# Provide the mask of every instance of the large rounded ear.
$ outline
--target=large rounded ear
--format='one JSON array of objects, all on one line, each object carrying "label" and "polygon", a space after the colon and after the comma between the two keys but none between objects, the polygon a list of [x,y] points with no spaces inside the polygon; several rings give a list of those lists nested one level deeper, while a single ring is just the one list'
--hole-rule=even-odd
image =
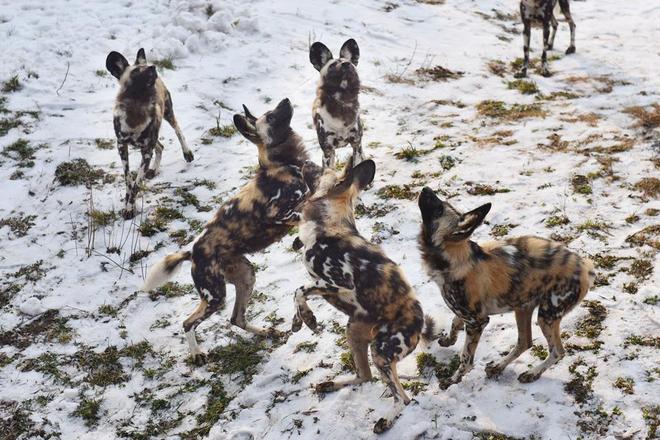
[{"label": "large rounded ear", "polygon": [[136,57],[135,62],[134,64],[137,65],[146,64],[146,57],[144,48],[140,48],[137,53]]},{"label": "large rounded ear", "polygon": [[256,144],[260,143],[260,138],[257,132],[256,126],[254,124],[247,120],[247,118],[239,114],[235,114],[233,118],[234,124],[239,132],[247,139],[252,142]]},{"label": "large rounded ear", "polygon": [[243,104],[243,108],[245,116],[249,122],[250,122],[253,124],[255,123],[257,118],[253,115],[251,113],[248,108],[244,105]]},{"label": "large rounded ear", "polygon": [[333,58],[331,51],[322,43],[318,42],[314,42],[310,48],[309,59],[313,66],[319,71]]},{"label": "large rounded ear", "polygon": [[340,57],[345,59],[350,60],[353,65],[357,66],[358,64],[360,54],[359,49],[357,42],[353,39],[348,39],[342,46],[340,50]]},{"label": "large rounded ear", "polygon": [[486,203],[471,211],[462,215],[457,228],[447,239],[454,241],[467,239],[483,221],[485,217],[491,209],[491,203]]},{"label": "large rounded ear", "polygon": [[121,54],[115,51],[109,53],[106,59],[106,67],[109,72],[115,77],[119,79],[129,64],[125,57]]},{"label": "large rounded ear", "polygon": [[373,181],[375,174],[375,162],[372,160],[366,160],[361,162],[353,168],[352,172],[353,184],[358,186],[359,190],[363,190],[365,188]]}]

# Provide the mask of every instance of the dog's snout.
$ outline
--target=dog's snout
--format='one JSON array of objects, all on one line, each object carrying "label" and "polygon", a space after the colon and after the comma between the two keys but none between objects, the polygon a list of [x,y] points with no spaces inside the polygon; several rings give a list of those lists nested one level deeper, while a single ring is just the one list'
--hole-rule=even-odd
[{"label": "dog's snout", "polygon": [[346,62],[343,62],[341,67],[342,67],[343,70],[347,70],[350,69],[351,63],[348,61],[344,61]]}]

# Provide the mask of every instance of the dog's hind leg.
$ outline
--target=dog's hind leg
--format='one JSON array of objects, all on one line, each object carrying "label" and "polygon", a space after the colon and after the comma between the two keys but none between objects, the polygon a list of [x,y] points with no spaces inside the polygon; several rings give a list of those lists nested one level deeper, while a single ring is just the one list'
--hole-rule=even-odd
[{"label": "dog's hind leg", "polygon": [[543,372],[563,358],[565,351],[562,344],[560,333],[560,319],[549,321],[541,316],[538,319],[538,323],[548,343],[549,353],[548,357],[540,364],[524,373],[518,376],[518,380],[523,383],[527,383],[535,381],[541,376]]},{"label": "dog's hind leg", "polygon": [[163,151],[164,147],[160,141],[157,141],[155,148],[155,154],[154,159],[150,167],[147,171],[145,175],[146,179],[153,179],[158,172],[160,165]]},{"label": "dog's hind leg", "polygon": [[543,49],[541,59],[541,74],[545,77],[551,76],[547,59],[547,52],[549,49],[550,22],[550,20],[544,20],[543,25]]},{"label": "dog's hind leg", "polygon": [[235,286],[236,294],[235,302],[230,322],[235,325],[251,333],[262,336],[277,336],[282,333],[274,329],[267,329],[258,327],[248,324],[245,318],[246,309],[256,281],[255,272],[253,267],[248,259],[244,256],[239,256],[227,261],[223,268],[227,281]]},{"label": "dog's hind leg", "polygon": [[532,338],[531,323],[534,307],[522,309],[515,309],[515,315],[518,332],[518,336],[517,345],[503,358],[496,364],[493,360],[487,365],[485,370],[488,378],[492,378],[498,376],[507,366],[532,346]]},{"label": "dog's hind leg", "polygon": [[555,38],[558,27],[558,23],[556,19],[553,14],[551,17],[551,26],[552,28],[551,33],[548,44],[548,50],[553,50]]},{"label": "dog's hind leg", "polygon": [[458,332],[464,328],[464,322],[460,317],[455,315],[452,321],[451,327],[449,335],[441,334],[438,338],[438,344],[443,347],[453,346],[456,343]]},{"label": "dog's hind leg", "polygon": [[179,126],[173,111],[173,107],[171,97],[168,91],[165,100],[165,106],[164,117],[166,121],[170,124],[175,131],[177,137],[181,146],[184,158],[188,163],[194,160],[194,156],[192,152],[188,146],[183,134]]},{"label": "dog's hind leg", "polygon": [[364,160],[364,155],[362,147],[362,138],[363,128],[362,123],[359,118],[357,124],[358,124],[357,133],[355,137],[351,141],[351,145],[353,149],[353,164],[356,165]]},{"label": "dog's hind leg", "polygon": [[566,19],[569,25],[570,31],[570,46],[566,49],[566,54],[570,54],[575,53],[576,49],[575,44],[575,32],[576,26],[572,17],[570,10],[569,0],[559,0],[560,9],[562,13]]},{"label": "dog's hind leg", "polygon": [[373,325],[357,321],[349,320],[346,330],[346,337],[352,353],[354,363],[357,370],[357,377],[351,380],[339,381],[330,381],[321,383],[316,386],[316,392],[327,392],[336,391],[344,387],[356,385],[372,380],[372,375],[368,361],[368,348],[369,344],[373,338],[373,332],[372,334]]},{"label": "dog's hind leg", "polygon": [[524,28],[523,31],[523,38],[524,42],[523,44],[524,54],[523,65],[521,69],[513,75],[516,78],[523,78],[527,76],[527,72],[529,65],[529,52],[530,48],[531,26],[531,20],[523,19]]}]

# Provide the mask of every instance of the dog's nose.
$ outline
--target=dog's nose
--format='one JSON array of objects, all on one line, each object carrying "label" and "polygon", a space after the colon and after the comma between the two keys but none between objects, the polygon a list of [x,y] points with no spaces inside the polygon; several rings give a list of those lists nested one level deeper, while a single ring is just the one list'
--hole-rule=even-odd
[{"label": "dog's nose", "polygon": [[342,63],[342,69],[344,70],[348,70],[350,67],[351,63],[347,61]]}]

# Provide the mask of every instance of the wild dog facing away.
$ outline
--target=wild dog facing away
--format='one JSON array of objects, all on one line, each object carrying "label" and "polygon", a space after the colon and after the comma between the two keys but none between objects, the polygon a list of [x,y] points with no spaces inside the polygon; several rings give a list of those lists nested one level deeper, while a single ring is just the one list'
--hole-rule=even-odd
[{"label": "wild dog facing away", "polygon": [[[119,154],[123,164],[126,189],[126,195],[123,213],[124,218],[129,219],[135,216],[135,203],[140,184],[143,178],[152,179],[158,171],[164,146],[158,140],[159,132],[163,117],[175,131],[181,146],[185,160],[190,163],[195,157],[187,144],[175,117],[170,94],[163,82],[158,76],[156,66],[147,64],[144,48],[138,51],[134,65],[131,66],[123,55],[114,51],[107,56],[106,68],[119,82],[119,92],[116,98],[113,110],[113,120]],[[130,174],[128,151],[130,143],[140,149],[142,159],[135,178]],[[155,149],[155,158],[150,168],[151,159]]]},{"label": "wild dog facing away", "polygon": [[[529,63],[529,54],[531,27],[534,25],[543,27],[543,48],[541,60],[542,62],[542,75],[547,77],[551,75],[547,61],[547,51],[553,49],[556,32],[558,27],[558,23],[554,15],[554,11],[558,3],[561,11],[568,23],[570,28],[570,44],[565,53],[570,54],[575,53],[575,25],[570,12],[569,0],[521,0],[520,5],[520,12],[523,23],[524,53],[523,68],[513,76],[517,78],[526,77]],[[552,33],[550,33],[550,26],[552,26]]]},{"label": "wild dog facing away", "polygon": [[458,369],[445,387],[458,382],[472,368],[475,352],[481,335],[489,320],[489,315],[514,311],[518,330],[518,343],[500,362],[490,362],[486,368],[487,377],[497,377],[508,365],[532,346],[531,322],[533,311],[538,307],[538,323],[548,344],[549,356],[544,362],[518,376],[520,382],[531,382],[537,380],[545,370],[565,356],[560,336],[560,320],[582,300],[593,283],[595,275],[592,262],[579,256],[559,243],[537,237],[527,236],[478,244],[468,238],[482,222],[492,206],[488,203],[466,213],[460,213],[448,203],[440,199],[426,186],[418,198],[423,221],[419,240],[422,255],[430,276],[438,285],[446,303],[455,315],[449,337],[438,340],[441,346],[455,344],[458,330],[463,326],[466,332],[465,344],[462,350]]},{"label": "wild dog facing away", "polygon": [[[359,192],[373,181],[375,170],[374,162],[367,159],[354,167],[350,158],[342,176],[338,176],[332,168],[326,168],[321,176],[309,185],[313,192],[304,206],[299,236],[304,245],[304,265],[315,282],[298,288],[295,294],[296,313],[292,325],[293,332],[300,330],[303,322],[312,330],[316,329],[317,321],[306,300],[311,296],[320,296],[349,317],[346,334],[358,372],[354,380],[325,382],[317,385],[317,392],[335,391],[345,386],[357,385],[372,379],[367,352],[369,344],[373,361],[396,401],[408,404],[410,400],[400,383],[396,367],[398,362],[415,349],[422,334],[424,318],[421,306],[400,267],[386,256],[380,247],[364,239],[356,229],[353,206]],[[390,427],[391,422],[381,418],[373,429],[378,433]],[[432,327],[430,320],[427,329]]]},{"label": "wild dog facing away", "polygon": [[298,224],[302,205],[308,193],[301,171],[304,162],[308,157],[301,137],[291,129],[290,124],[294,109],[288,99],[284,99],[272,110],[256,119],[244,105],[245,115],[234,115],[234,123],[243,136],[256,145],[258,150],[259,166],[255,176],[232,198],[221,207],[194,243],[191,251],[180,252],[169,255],[150,269],[142,290],[154,289],[172,277],[181,263],[187,260],[192,262],[191,270],[193,281],[200,298],[200,304],[183,325],[194,362],[204,362],[205,356],[196,342],[195,328],[213,313],[225,302],[227,281],[235,286],[236,296],[231,323],[257,335],[277,335],[276,330],[259,328],[247,323],[245,317],[246,307],[255,283],[255,270],[245,255],[262,250],[286,235],[293,226]]},{"label": "wild dog facing away", "polygon": [[317,89],[317,95],[313,105],[312,113],[319,143],[323,153],[323,167],[335,167],[335,149],[351,145],[353,149],[353,160],[356,165],[363,160],[362,141],[363,128],[359,113],[359,103],[358,98],[360,87],[360,80],[356,69],[360,55],[359,48],[355,40],[349,39],[342,45],[338,59],[333,59],[332,53],[323,43],[315,42],[310,48],[309,58],[311,63],[320,73],[320,77]]}]

